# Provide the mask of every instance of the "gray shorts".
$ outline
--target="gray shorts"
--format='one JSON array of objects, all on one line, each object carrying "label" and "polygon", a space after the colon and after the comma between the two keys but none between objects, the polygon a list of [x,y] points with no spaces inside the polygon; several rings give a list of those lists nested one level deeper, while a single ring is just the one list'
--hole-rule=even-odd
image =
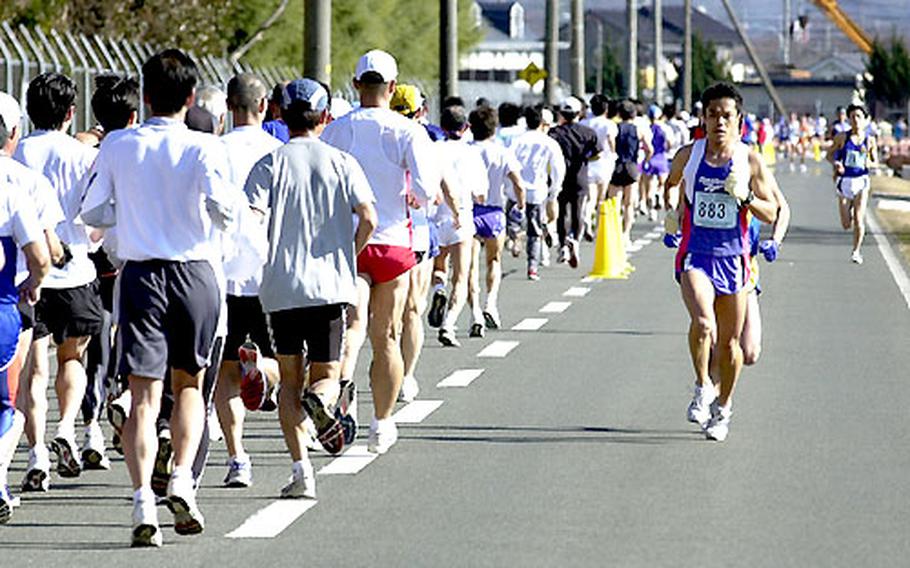
[{"label": "gray shorts", "polygon": [[132,375],[163,380],[169,367],[195,374],[209,365],[221,305],[217,282],[211,265],[205,261],[180,262],[174,261],[152,260],[126,262],[120,278],[120,372],[125,376]]}]

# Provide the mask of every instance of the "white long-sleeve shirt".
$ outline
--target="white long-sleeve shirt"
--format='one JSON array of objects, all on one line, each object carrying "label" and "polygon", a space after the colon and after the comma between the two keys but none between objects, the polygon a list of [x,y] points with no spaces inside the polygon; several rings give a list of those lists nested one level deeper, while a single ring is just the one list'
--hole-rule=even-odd
[{"label": "white long-sleeve shirt", "polygon": [[521,166],[521,176],[526,194],[526,202],[532,204],[541,204],[549,198],[554,198],[561,188],[566,171],[565,159],[558,143],[544,132],[537,130],[531,130],[521,135],[513,141],[511,148]]}]

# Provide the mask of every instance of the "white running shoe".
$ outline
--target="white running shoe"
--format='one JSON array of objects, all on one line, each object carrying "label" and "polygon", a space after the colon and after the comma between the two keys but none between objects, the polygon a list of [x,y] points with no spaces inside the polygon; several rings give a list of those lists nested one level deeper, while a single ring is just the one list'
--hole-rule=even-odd
[{"label": "white running shoe", "polygon": [[82,469],[81,457],[78,452],[78,447],[75,442],[75,433],[71,431],[62,431],[58,430],[57,434],[51,443],[51,448],[57,455],[57,472],[61,477],[72,478],[80,476]]},{"label": "white running shoe", "polygon": [[716,392],[713,385],[703,386],[696,384],[693,398],[688,407],[687,414],[687,418],[689,422],[697,423],[704,428],[706,423],[711,419],[711,410],[710,406],[716,397]]},{"label": "white running shoe", "polygon": [[414,401],[418,396],[420,389],[417,380],[412,376],[404,376],[398,397],[398,401],[408,403]]},{"label": "white running shoe", "polygon": [[562,264],[568,262],[570,255],[569,245],[565,245],[560,248],[559,254],[557,259],[557,263]]},{"label": "white running shoe", "polygon": [[496,330],[502,327],[501,319],[497,306],[488,306],[483,312],[484,323],[485,323],[487,329]]},{"label": "white running shoe", "polygon": [[252,486],[252,465],[250,460],[241,461],[236,458],[230,458],[227,464],[229,469],[224,481],[224,486],[231,488],[246,488]]},{"label": "white running shoe", "polygon": [[24,492],[47,492],[49,489],[49,473],[51,464],[48,450],[43,444],[30,449],[28,463],[21,490]]},{"label": "white running shoe", "polygon": [[84,441],[81,454],[84,469],[89,470],[110,470],[110,461],[106,455],[104,435],[99,423],[93,420],[86,428],[84,434]]},{"label": "white running shoe", "polygon": [[851,260],[853,263],[861,265],[861,263],[862,265],[864,260],[862,255],[860,251],[858,250],[854,250],[851,256]]},{"label": "white running shoe", "polygon": [[14,507],[19,505],[16,503],[17,499],[10,494],[9,487],[4,482],[0,482],[3,485],[0,485],[0,524],[4,524],[8,523],[12,516]]},{"label": "white running shoe", "polygon": [[324,451],[324,450],[321,444],[318,440],[316,427],[311,417],[307,416],[302,423],[302,427],[304,430],[304,444],[307,449],[311,451]]},{"label": "white running shoe", "polygon": [[716,401],[712,406],[712,416],[705,426],[705,434],[707,439],[722,442],[725,440],[729,432],[729,426],[732,413],[732,405],[728,402],[727,407],[721,407]]},{"label": "white running shoe", "polygon": [[397,426],[392,418],[382,420],[378,420],[374,418],[371,424],[368,440],[368,452],[383,455],[397,442],[398,436]]},{"label": "white running shoe", "polygon": [[132,534],[131,547],[162,547],[162,537],[158,521],[155,499],[151,498],[146,500],[134,500],[132,516]]},{"label": "white running shoe", "polygon": [[193,535],[202,533],[204,529],[204,518],[197,505],[195,486],[192,475],[172,475],[168,484],[167,493],[167,506],[174,515],[174,528],[176,533],[182,535]]},{"label": "white running shoe", "polygon": [[316,481],[314,469],[308,457],[304,456],[302,471],[293,471],[288,483],[281,489],[280,497],[283,499],[316,499]]}]

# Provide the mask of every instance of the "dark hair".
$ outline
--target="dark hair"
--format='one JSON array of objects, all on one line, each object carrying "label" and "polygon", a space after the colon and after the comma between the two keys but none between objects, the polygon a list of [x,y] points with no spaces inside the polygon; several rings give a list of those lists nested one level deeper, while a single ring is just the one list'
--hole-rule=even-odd
[{"label": "dark hair", "polygon": [[258,77],[250,73],[241,73],[231,78],[227,86],[227,100],[229,107],[233,110],[241,111],[249,113],[257,113],[259,109],[259,104],[266,94],[266,90],[264,85]]},{"label": "dark hair", "polygon": [[607,115],[608,118],[614,118],[618,113],[620,102],[619,100],[613,99],[608,102]]},{"label": "dark hair", "polygon": [[444,108],[454,106],[459,106],[464,107],[464,101],[461,97],[456,95],[446,97],[443,101],[442,106]]},{"label": "dark hair", "polygon": [[475,108],[485,107],[489,107],[491,106],[490,102],[487,98],[483,97],[479,97],[476,101],[475,104]]},{"label": "dark hair", "polygon": [[863,113],[864,117],[868,118],[869,115],[864,106],[856,104],[851,104],[847,107],[846,112],[848,116],[855,111],[859,111]]},{"label": "dark hair", "polygon": [[706,109],[711,102],[717,100],[727,98],[733,99],[736,105],[737,114],[743,114],[743,100],[741,95],[734,85],[728,82],[718,82],[711,85],[703,91],[701,98],[702,105]]},{"label": "dark hair", "polygon": [[484,106],[474,109],[469,115],[470,128],[474,139],[478,141],[485,140],[493,136],[495,133],[498,122],[497,111],[489,106]]},{"label": "dark hair", "polygon": [[467,119],[464,107],[455,105],[457,106],[448,106],[443,109],[440,114],[440,126],[449,134],[460,132],[467,123]]},{"label": "dark hair", "polygon": [[[308,101],[302,101],[298,100],[293,102],[287,107],[282,107],[281,112],[281,116],[283,120],[287,125],[290,131],[295,132],[302,132],[315,130],[322,120],[323,111],[314,110]],[[331,92],[329,86],[319,80],[319,82],[327,94],[327,105],[325,110],[331,110]]]},{"label": "dark hair", "polygon": [[835,112],[838,114],[842,112],[846,112],[845,107],[841,106],[837,106]]},{"label": "dark hair", "polygon": [[605,95],[601,94],[596,94],[591,97],[590,102],[590,106],[593,116],[600,116],[604,114],[607,110],[609,105],[609,99]]},{"label": "dark hair", "polygon": [[618,111],[619,116],[623,120],[629,120],[633,119],[637,116],[637,112],[635,104],[629,100],[624,100],[619,104]]},{"label": "dark hair", "polygon": [[188,55],[178,49],[167,49],[154,55],[145,62],[142,68],[144,84],[143,94],[147,97],[152,112],[156,114],[173,114],[179,112],[186,106],[187,100],[195,89],[199,76],[196,64]]},{"label": "dark hair", "polygon": [[541,108],[529,106],[523,110],[523,115],[525,119],[528,130],[536,130],[542,122],[542,117]]},{"label": "dark hair", "polygon": [[216,116],[206,109],[194,105],[188,109],[184,119],[184,122],[190,130],[212,134],[216,132],[219,120]]},{"label": "dark hair", "polygon": [[37,129],[46,130],[56,130],[62,126],[69,110],[75,103],[77,92],[76,84],[72,79],[62,74],[54,72],[48,72],[35,77],[30,83],[26,94],[28,115]]},{"label": "dark hair", "polygon": [[139,84],[135,79],[111,74],[97,76],[95,80],[95,91],[91,100],[91,108],[96,119],[106,133],[126,127],[133,112],[138,112],[140,103]]},{"label": "dark hair", "polygon": [[12,129],[7,129],[5,122],[0,115],[0,149],[6,144],[10,137],[12,133]]},{"label": "dark hair", "polygon": [[516,104],[509,102],[502,102],[498,108],[498,113],[500,125],[504,127],[510,127],[516,125],[521,114],[521,108]]}]

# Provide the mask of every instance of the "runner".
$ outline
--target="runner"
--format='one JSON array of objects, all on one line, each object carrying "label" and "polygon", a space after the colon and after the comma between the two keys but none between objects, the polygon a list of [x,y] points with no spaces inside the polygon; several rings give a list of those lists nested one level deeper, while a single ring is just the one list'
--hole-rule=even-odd
[{"label": "runner", "polygon": [[591,119],[586,119],[580,122],[596,132],[602,152],[599,159],[588,164],[589,190],[585,198],[583,218],[585,226],[583,232],[585,240],[593,241],[597,224],[598,206],[606,197],[608,184],[613,174],[616,160],[615,146],[618,130],[616,122],[608,114],[610,102],[606,96],[601,94],[597,94],[591,97],[590,104],[592,115]]},{"label": "runner", "polygon": [[210,229],[226,229],[234,215],[235,189],[230,186],[223,146],[209,135],[188,131],[182,120],[193,102],[198,73],[195,63],[181,51],[170,48],[155,55],[143,64],[144,94],[153,116],[137,129],[122,130],[110,135],[102,147],[82,208],[84,220],[93,226],[118,226],[117,255],[127,262],[121,275],[119,308],[121,372],[127,374],[132,395],[130,415],[125,425],[123,443],[134,492],[132,546],[160,546],[162,541],[151,483],[155,452],[155,421],[160,404],[163,380],[169,368],[175,403],[171,421],[174,467],[167,491],[167,504],[174,514],[174,524],[177,534],[198,534],[204,530],[204,519],[196,504],[192,464],[199,447],[204,424],[203,376],[213,349],[220,308],[218,284],[211,260],[220,256],[220,248]]},{"label": "runner", "polygon": [[[598,160],[602,149],[597,134],[591,129],[576,122],[583,111],[582,102],[575,97],[569,97],[560,104],[559,115],[559,125],[548,133],[561,147],[566,163],[566,174],[563,180],[563,187],[557,198],[559,209],[557,220],[557,228],[560,250],[558,262],[568,262],[572,268],[577,268],[579,241],[583,224],[583,202],[588,191],[588,162]],[[570,227],[566,228],[566,215],[570,215]]]},{"label": "runner", "polygon": [[634,104],[627,100],[620,103],[618,114],[621,121],[618,127],[618,132],[616,140],[616,164],[607,195],[612,198],[622,194],[623,237],[627,245],[631,242],[631,229],[634,222],[635,212],[634,194],[639,175],[639,170],[637,160],[640,147],[644,147],[646,161],[650,159],[652,152],[650,145],[641,137],[637,127],[634,123],[636,113]]},{"label": "runner", "polygon": [[[57,457],[57,473],[63,477],[78,477],[82,470],[82,460],[75,439],[75,422],[86,392],[87,379],[83,359],[91,337],[102,330],[104,317],[95,267],[88,256],[89,246],[88,229],[77,217],[82,188],[80,184],[93,164],[97,151],[66,134],[75,114],[76,86],[73,80],[59,73],[51,72],[40,75],[31,81],[27,93],[28,114],[36,130],[19,142],[14,158],[19,162],[45,175],[55,191],[66,220],[57,226],[56,232],[68,253],[69,260],[63,268],[53,268],[44,283],[44,292],[35,307],[35,327],[30,354],[31,360],[24,387],[43,398],[48,379],[47,364],[50,339],[56,344],[57,369],[55,387],[60,409],[60,417],[51,446]],[[39,399],[26,407],[26,419],[35,425],[33,448],[43,442],[48,401]],[[86,438],[103,439],[99,424],[94,419],[87,425]]]},{"label": "runner", "polygon": [[[689,418],[703,425],[707,438],[723,442],[727,435],[732,412],[731,399],[742,365],[740,341],[746,309],[745,287],[749,277],[749,251],[746,246],[749,212],[765,222],[775,222],[778,207],[772,188],[773,178],[758,155],[741,142],[742,99],[735,87],[726,83],[718,83],[706,89],[702,96],[705,111],[706,139],[681,150],[674,160],[667,183],[673,185],[683,183],[680,214],[683,236],[676,262],[676,271],[684,302],[690,315],[689,347],[696,376],[695,395],[689,409]],[[716,397],[709,376],[712,347],[718,362],[719,392]]]},{"label": "runner", "polygon": [[662,110],[657,105],[652,105],[649,109],[652,155],[644,164],[642,171],[641,188],[641,198],[644,202],[650,219],[656,221],[663,204],[667,176],[669,172],[669,164],[668,153],[671,147],[672,134],[664,122]]},{"label": "runner", "polygon": [[[515,197],[515,204],[509,211],[509,215],[519,223],[523,220],[525,208],[525,194],[521,184],[520,174],[521,168],[512,150],[497,143],[494,138],[497,121],[497,111],[490,107],[481,107],[472,111],[469,116],[470,129],[474,139],[474,147],[478,149],[486,169],[488,180],[488,192],[473,205],[473,221],[476,235],[472,245],[468,298],[472,313],[471,337],[484,337],[484,329],[498,329],[502,326],[498,306],[498,298],[502,275],[502,255],[506,220],[504,210],[507,192]],[[479,280],[481,247],[484,251],[486,273],[486,303],[481,305]]]},{"label": "runner", "polygon": [[[298,79],[286,85],[281,114],[290,131],[289,143],[265,156],[253,168],[245,187],[253,207],[268,218],[269,250],[259,293],[269,324],[281,373],[278,411],[284,438],[293,461],[291,479],[281,490],[281,498],[315,498],[315,474],[308,457],[303,429],[304,409],[315,424],[323,447],[330,453],[339,454],[344,445],[344,431],[333,410],[340,394],[339,376],[345,330],[346,305],[356,300],[355,259],[367,243],[377,223],[371,189],[356,159],[317,139],[330,120],[330,95],[324,87],[311,79]],[[357,214],[356,232],[351,212]]]},{"label": "runner", "polygon": [[274,85],[268,103],[268,111],[262,126],[265,131],[279,140],[285,144],[289,139],[289,134],[287,126],[281,117],[281,105],[284,89],[286,83],[281,82]]},{"label": "runner", "polygon": [[[17,148],[21,130],[21,114],[18,102],[8,94],[0,92],[0,189],[1,212],[0,221],[0,307],[0,397],[0,524],[7,523],[18,500],[11,495],[8,485],[8,471],[26,419],[15,406],[16,402],[21,359],[17,354],[21,324],[20,315],[16,306],[21,299],[32,305],[38,300],[39,287],[51,268],[46,240],[34,201],[30,199],[35,185],[47,183],[44,177],[10,158]],[[15,281],[17,269],[17,248],[21,249],[26,261],[28,276],[17,288]]]},{"label": "runner", "polygon": [[853,230],[853,247],[850,260],[858,265],[863,263],[861,248],[865,233],[865,212],[868,199],[870,183],[869,174],[871,166],[876,166],[877,146],[875,138],[867,133],[867,123],[868,117],[864,108],[858,105],[850,105],[847,110],[851,125],[851,131],[836,135],[828,158],[834,169],[834,178],[841,223],[844,230]]},{"label": "runner", "polygon": [[[360,96],[360,108],[331,123],[323,132],[322,137],[328,144],[352,154],[363,169],[375,195],[378,225],[368,244],[358,256],[358,278],[370,287],[368,332],[373,350],[370,378],[375,416],[371,423],[368,449],[375,453],[385,453],[397,440],[397,428],[391,416],[403,378],[403,364],[400,345],[401,323],[410,280],[409,272],[414,263],[407,208],[406,172],[410,172],[412,197],[421,207],[437,194],[440,183],[433,146],[424,128],[390,110],[389,103],[394,91],[398,70],[396,60],[386,52],[374,49],[361,57],[355,70],[354,85]],[[344,366],[352,371],[356,353],[346,350]]]},{"label": "runner", "polygon": [[[243,445],[243,430],[245,410],[258,410],[267,403],[270,386],[279,383],[279,366],[275,359],[266,319],[259,297],[261,274],[260,269],[255,277],[242,281],[227,277],[226,290],[227,329],[222,361],[214,394],[215,406],[228,453],[228,470],[223,483],[228,487],[249,487],[252,483],[252,462]],[[247,73],[242,73],[232,78],[227,85],[227,105],[232,115],[233,129],[221,138],[226,149],[230,167],[230,182],[242,188],[253,166],[259,159],[281,146],[281,142],[261,129],[266,105],[266,88],[257,76]],[[232,240],[225,234],[226,247],[235,248]]]},{"label": "runner", "polygon": [[527,240],[527,276],[529,280],[535,281],[539,280],[539,266],[543,264],[543,252],[548,250],[541,241],[544,235],[545,220],[547,203],[555,202],[556,196],[562,187],[566,166],[566,162],[559,144],[546,133],[550,127],[543,122],[541,110],[535,107],[527,107],[524,111],[524,117],[528,128],[527,132],[516,139],[513,147],[515,156],[521,167],[522,185],[525,189],[526,198]]}]

